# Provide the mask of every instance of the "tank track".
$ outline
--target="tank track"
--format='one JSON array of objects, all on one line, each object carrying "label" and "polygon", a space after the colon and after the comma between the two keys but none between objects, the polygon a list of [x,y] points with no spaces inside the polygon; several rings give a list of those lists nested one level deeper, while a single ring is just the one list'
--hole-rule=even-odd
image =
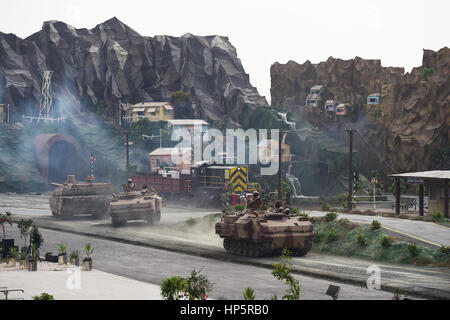
[{"label": "tank track", "polygon": [[312,247],[312,239],[305,239],[304,243],[304,247],[299,249],[293,250],[293,255],[296,256],[303,256],[307,254],[310,250]]},{"label": "tank track", "polygon": [[244,256],[255,257],[260,257],[272,253],[271,242],[266,242],[260,243],[251,241],[243,240],[237,240],[228,238],[224,238],[223,244],[226,251],[232,254]]}]

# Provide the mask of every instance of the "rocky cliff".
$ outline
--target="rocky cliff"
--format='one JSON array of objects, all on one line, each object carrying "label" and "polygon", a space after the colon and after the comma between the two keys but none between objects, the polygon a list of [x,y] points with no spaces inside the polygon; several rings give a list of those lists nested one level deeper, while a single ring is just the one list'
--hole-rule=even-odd
[{"label": "rocky cliff", "polygon": [[169,95],[176,90],[182,90],[190,93],[194,116],[216,120],[227,114],[232,119],[237,120],[244,105],[267,105],[266,100],[258,94],[256,88],[252,87],[234,48],[225,36],[195,36],[187,33],[181,37],[162,36],[148,37],[142,36],[115,17],[90,29],[77,29],[60,21],[48,21],[43,24],[42,30],[24,39],[11,34],[0,33],[0,103],[11,103],[18,116],[24,113],[34,115],[39,112],[41,78],[40,71],[46,69],[55,71],[52,78],[55,111],[91,109],[100,104],[106,106],[110,115],[113,115],[121,100],[136,103],[144,100],[153,101],[167,100]]},{"label": "rocky cliff", "polygon": [[[291,61],[285,64],[274,63],[271,68],[271,86],[272,105],[289,109],[295,113],[299,113],[324,130],[331,131],[332,135],[344,139],[343,126],[351,125],[359,129],[360,137],[356,143],[361,149],[362,166],[368,171],[377,168],[387,174],[393,171],[428,170],[445,168],[450,170],[449,147],[450,102],[450,50],[446,47],[438,51],[424,50],[422,66],[415,68],[409,73],[404,74],[404,68],[382,67],[380,60],[365,60],[358,57],[350,60],[344,60],[331,58],[318,64],[312,64],[308,61],[301,65]],[[356,106],[355,113],[348,117],[335,118],[327,116],[326,112],[307,113],[304,107],[309,88],[316,84],[322,84],[325,88],[323,99],[334,99]],[[378,106],[365,105],[367,95],[372,93],[382,93],[382,103]],[[382,163],[390,163],[390,168]]]}]

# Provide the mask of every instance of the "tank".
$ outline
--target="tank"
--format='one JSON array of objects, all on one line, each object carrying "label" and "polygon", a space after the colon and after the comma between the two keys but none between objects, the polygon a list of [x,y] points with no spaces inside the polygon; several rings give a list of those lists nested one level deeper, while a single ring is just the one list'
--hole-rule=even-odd
[{"label": "tank", "polygon": [[141,191],[134,191],[134,184],[131,188],[124,184],[124,192],[117,195],[113,194],[113,198],[109,206],[109,214],[111,218],[112,225],[115,227],[120,227],[126,225],[127,222],[131,220],[145,220],[151,225],[159,223],[161,216],[161,208],[163,205],[162,198],[152,189],[148,189],[146,188]]},{"label": "tank", "polygon": [[311,248],[314,235],[313,226],[311,222],[302,217],[289,214],[288,211],[279,212],[272,210],[261,210],[247,209],[247,210],[224,215],[221,220],[215,226],[216,233],[223,239],[223,246],[227,252],[238,255],[257,257],[278,253],[285,248],[291,251],[294,256],[305,256]]},{"label": "tank", "polygon": [[50,206],[53,216],[65,219],[69,219],[76,215],[89,215],[94,218],[100,218],[107,215],[110,202],[112,198],[111,185],[108,183],[98,183],[94,182],[94,177],[90,176],[86,180],[86,182],[77,182],[74,175],[68,175],[65,184],[53,183],[50,184],[56,187],[49,199]]}]

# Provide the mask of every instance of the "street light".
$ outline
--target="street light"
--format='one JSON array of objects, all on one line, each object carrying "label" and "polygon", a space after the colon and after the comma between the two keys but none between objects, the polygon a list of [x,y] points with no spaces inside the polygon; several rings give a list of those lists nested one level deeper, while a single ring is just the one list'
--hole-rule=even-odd
[{"label": "street light", "polygon": [[374,210],[376,210],[376,185],[378,182],[377,178],[375,177],[374,176],[371,180],[371,182],[374,186],[373,199]]}]

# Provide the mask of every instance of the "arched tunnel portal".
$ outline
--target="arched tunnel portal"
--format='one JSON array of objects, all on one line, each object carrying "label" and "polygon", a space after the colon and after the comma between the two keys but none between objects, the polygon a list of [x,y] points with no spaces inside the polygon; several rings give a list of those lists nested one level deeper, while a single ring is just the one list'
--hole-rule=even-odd
[{"label": "arched tunnel portal", "polygon": [[77,176],[80,174],[80,165],[82,150],[80,143],[72,136],[64,134],[39,134],[34,140],[35,157],[41,174],[47,183],[54,182],[62,183],[66,180],[66,176],[71,174]]}]

